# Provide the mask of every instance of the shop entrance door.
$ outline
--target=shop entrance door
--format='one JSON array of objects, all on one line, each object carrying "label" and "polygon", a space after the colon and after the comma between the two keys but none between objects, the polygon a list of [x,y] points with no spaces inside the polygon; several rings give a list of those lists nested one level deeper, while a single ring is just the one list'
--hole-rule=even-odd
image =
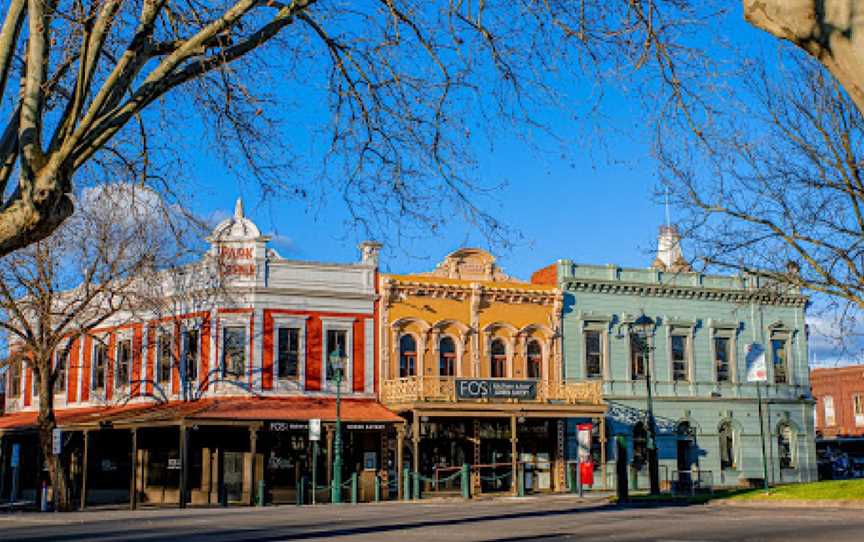
[{"label": "shop entrance door", "polygon": [[238,501],[242,500],[243,494],[243,466],[244,452],[225,452],[223,456],[223,477],[226,495],[228,501]]},{"label": "shop entrance door", "polygon": [[545,420],[530,420],[519,427],[519,442],[520,452],[519,459],[523,466],[525,474],[525,490],[530,491],[548,491],[552,489],[552,463],[551,459],[553,446],[553,442],[550,438],[549,422]]}]

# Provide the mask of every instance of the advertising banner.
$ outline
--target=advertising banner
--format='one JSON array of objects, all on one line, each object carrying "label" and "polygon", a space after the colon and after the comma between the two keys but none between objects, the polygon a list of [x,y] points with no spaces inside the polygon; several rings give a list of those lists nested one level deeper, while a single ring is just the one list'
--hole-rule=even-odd
[{"label": "advertising banner", "polygon": [[591,453],[592,443],[592,431],[593,427],[591,423],[579,423],[577,427],[578,453],[581,484],[584,486],[592,486],[594,482],[593,477],[593,471],[594,471]]},{"label": "advertising banner", "polygon": [[765,348],[760,343],[751,343],[745,346],[746,360],[746,380],[749,382],[765,382],[767,379],[767,374]]}]

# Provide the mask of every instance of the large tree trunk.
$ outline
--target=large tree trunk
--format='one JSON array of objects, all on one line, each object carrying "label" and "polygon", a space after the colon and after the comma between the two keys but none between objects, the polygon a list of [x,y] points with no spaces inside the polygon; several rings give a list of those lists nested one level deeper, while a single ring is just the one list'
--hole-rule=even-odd
[{"label": "large tree trunk", "polygon": [[864,113],[864,7],[856,0],[744,0],[744,14],[747,21],[779,38],[790,41],[811,54],[831,72],[854,101],[860,112]]},{"label": "large tree trunk", "polygon": [[[55,509],[62,511],[69,510],[69,489],[68,473],[62,459],[66,451],[58,455],[53,454],[53,430],[57,427],[53,401],[53,378],[39,378],[39,411],[38,422],[40,447],[42,452],[42,456],[47,464],[53,492]],[[50,360],[41,366],[50,368]],[[42,370],[43,375],[48,373]]]}]

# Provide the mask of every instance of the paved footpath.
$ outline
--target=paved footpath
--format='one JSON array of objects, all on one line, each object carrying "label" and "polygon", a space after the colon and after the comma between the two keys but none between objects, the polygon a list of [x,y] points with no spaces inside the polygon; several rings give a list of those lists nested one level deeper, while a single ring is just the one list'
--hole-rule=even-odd
[{"label": "paved footpath", "polygon": [[738,541],[805,541],[860,542],[864,539],[864,514],[861,510],[772,508],[709,506],[642,508],[622,508],[565,496],[466,502],[454,501],[327,506],[208,509],[154,509],[134,511],[108,510],[64,514],[0,513],[0,541],[130,541],[189,540],[263,542],[306,540],[429,542],[489,541],[518,542],[564,540],[583,541],[663,541],[667,542]]}]

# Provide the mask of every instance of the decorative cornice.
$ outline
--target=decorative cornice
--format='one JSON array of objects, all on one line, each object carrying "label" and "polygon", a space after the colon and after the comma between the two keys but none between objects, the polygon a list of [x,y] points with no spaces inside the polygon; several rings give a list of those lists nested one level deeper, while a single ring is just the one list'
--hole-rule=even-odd
[{"label": "decorative cornice", "polygon": [[798,307],[804,307],[808,300],[807,296],[794,294],[780,294],[768,292],[764,290],[753,290],[723,289],[656,284],[649,284],[599,280],[571,279],[562,281],[562,289],[569,291],[600,293],[605,293],[619,295],[635,295],[651,297],[662,297],[684,299],[695,299],[713,301],[724,301],[736,303],[745,303],[756,302],[767,305],[782,305]]},{"label": "decorative cornice", "polygon": [[503,287],[488,286],[476,283],[466,284],[450,284],[430,282],[407,281],[388,279],[385,285],[390,294],[387,298],[391,303],[400,297],[409,295],[421,297],[442,298],[464,301],[469,300],[474,292],[488,301],[518,304],[529,304],[552,305],[561,300],[564,295],[558,290],[544,290],[531,288]]}]

